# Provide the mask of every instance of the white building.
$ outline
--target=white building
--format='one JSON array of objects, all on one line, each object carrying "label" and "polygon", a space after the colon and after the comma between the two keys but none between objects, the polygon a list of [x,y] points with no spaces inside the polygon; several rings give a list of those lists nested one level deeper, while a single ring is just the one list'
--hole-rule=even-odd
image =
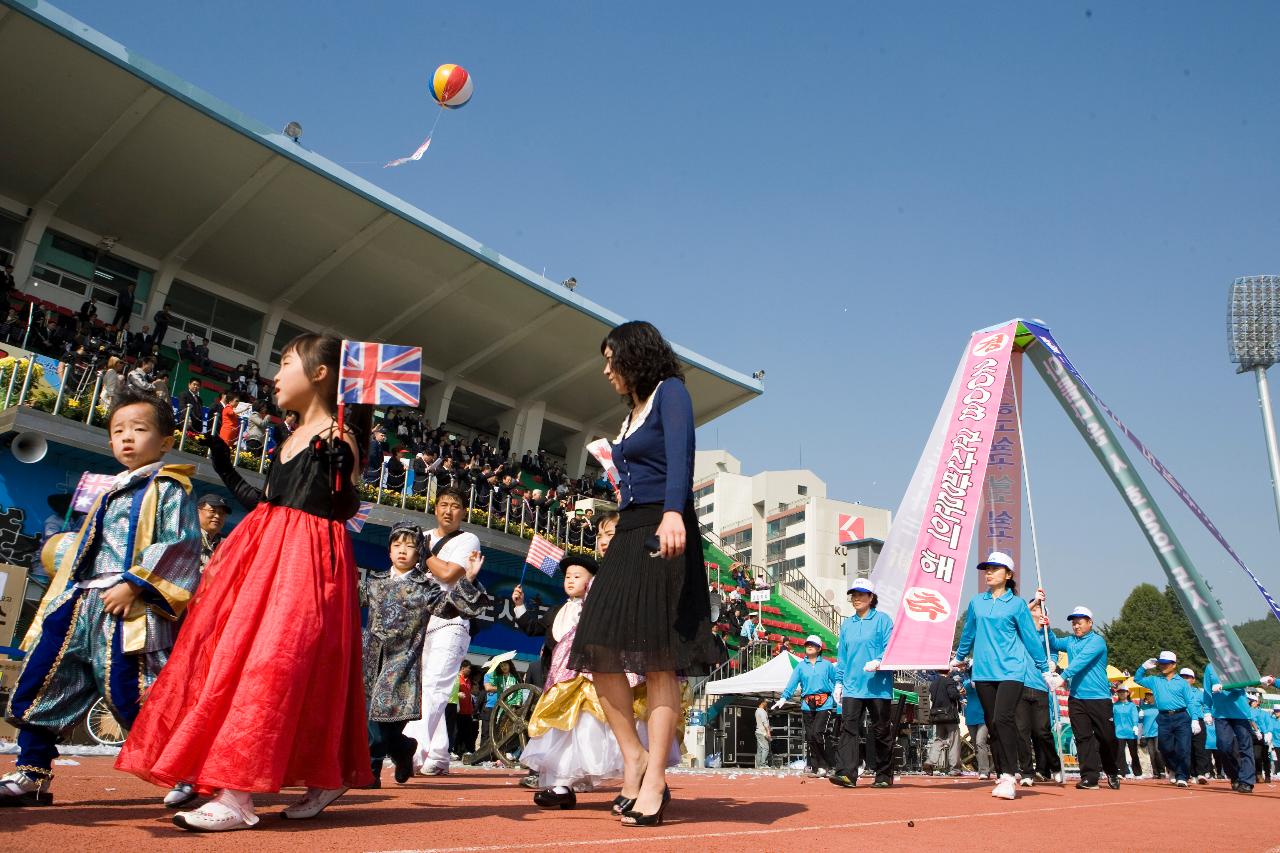
[{"label": "white building", "polygon": [[798,571],[843,614],[850,612],[845,593],[848,578],[869,573],[868,561],[879,546],[864,550],[860,566],[848,543],[861,540],[884,540],[891,522],[890,510],[828,498],[826,483],[810,470],[765,471],[754,475],[743,475],[741,462],[726,450],[697,451],[694,469],[694,504],[701,525],[719,536],[753,566],[766,566],[775,581],[784,581],[786,573]]}]

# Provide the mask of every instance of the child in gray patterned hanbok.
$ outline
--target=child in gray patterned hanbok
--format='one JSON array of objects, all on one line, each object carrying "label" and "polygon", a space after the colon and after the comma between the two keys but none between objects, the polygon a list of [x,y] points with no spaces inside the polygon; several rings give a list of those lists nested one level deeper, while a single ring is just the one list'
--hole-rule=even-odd
[{"label": "child in gray patterned hanbok", "polygon": [[361,604],[368,606],[368,621],[363,633],[364,678],[368,707],[370,751],[375,788],[380,786],[380,774],[385,757],[394,761],[396,783],[406,783],[413,775],[412,758],[418,746],[415,740],[402,734],[407,722],[421,718],[421,661],[427,624],[433,614],[446,618],[475,615],[487,602],[487,595],[475,580],[485,560],[478,553],[469,560],[465,575],[453,590],[445,591],[423,567],[422,532],[417,526],[404,522],[394,525],[389,538],[390,568],[368,570],[359,588]]}]

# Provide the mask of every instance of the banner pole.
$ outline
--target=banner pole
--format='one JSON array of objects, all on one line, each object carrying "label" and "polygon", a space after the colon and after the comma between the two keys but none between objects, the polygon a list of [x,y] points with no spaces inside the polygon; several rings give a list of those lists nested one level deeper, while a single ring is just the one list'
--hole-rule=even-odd
[{"label": "banner pole", "polygon": [[1221,606],[1187,553],[1111,428],[1101,414],[1101,405],[1078,376],[1069,370],[1045,343],[1044,336],[1034,330],[1041,345],[1025,350],[1054,397],[1066,413],[1111,481],[1148,541],[1200,643],[1215,666],[1226,689],[1257,684],[1260,679],[1256,665],[1221,610]]},{"label": "banner pole", "polygon": [[[1038,551],[1038,542],[1026,449],[1018,395],[1013,394],[1021,458],[1021,465],[1027,500],[1028,522],[1030,528],[1038,591],[1044,589]],[[1061,726],[1057,724],[1054,728],[1054,741],[1059,761],[1059,784],[1065,784],[1065,769],[1061,740]],[[1056,662],[1052,652],[1049,637],[1049,628],[1047,625],[1042,628],[1047,660],[1050,673],[1056,669]],[[1051,708],[1057,705],[1057,691],[1050,689],[1049,694]],[[1048,616],[1047,602],[1041,601],[1042,614],[1047,622]],[[1056,716],[1061,719],[1060,712]]]}]

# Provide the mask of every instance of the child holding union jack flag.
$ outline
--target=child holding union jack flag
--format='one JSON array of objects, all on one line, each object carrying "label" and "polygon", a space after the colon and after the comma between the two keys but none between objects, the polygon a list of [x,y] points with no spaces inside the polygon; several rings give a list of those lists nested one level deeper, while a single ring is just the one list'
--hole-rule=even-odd
[{"label": "child holding union jack flag", "polygon": [[216,471],[250,513],[215,552],[166,669],[152,689],[116,767],[167,787],[183,781],[211,800],[196,810],[179,812],[173,821],[185,830],[234,831],[257,824],[252,794],[276,792],[285,787],[307,787],[306,796],[280,813],[287,819],[313,818],[349,788],[371,784],[355,562],[345,522],[357,512],[359,501],[352,478],[372,413],[363,408],[350,412],[344,429],[335,422],[341,341],[331,337],[305,333],[286,344],[274,383],[278,406],[301,413],[297,429],[278,447],[262,491],[246,483],[232,467],[229,447],[214,438],[210,453]]}]

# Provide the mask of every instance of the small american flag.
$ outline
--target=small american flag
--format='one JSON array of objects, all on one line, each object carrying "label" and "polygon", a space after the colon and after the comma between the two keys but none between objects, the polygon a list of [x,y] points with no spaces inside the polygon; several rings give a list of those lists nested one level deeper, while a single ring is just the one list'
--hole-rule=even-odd
[{"label": "small american flag", "polygon": [[353,533],[359,533],[368,519],[373,506],[373,502],[366,502],[362,501],[356,514],[346,522],[346,528]]},{"label": "small american flag", "polygon": [[351,404],[418,406],[420,399],[422,364],[422,349],[417,347],[343,340],[343,353],[339,379],[339,403]]},{"label": "small american flag", "polygon": [[114,475],[100,474],[85,472],[80,479],[73,497],[72,508],[75,512],[84,513],[89,511],[98,496],[108,491],[114,486],[116,478]]},{"label": "small american flag", "polygon": [[565,554],[564,550],[555,546],[549,541],[540,536],[535,534],[531,543],[525,562],[549,576],[554,576]]}]

